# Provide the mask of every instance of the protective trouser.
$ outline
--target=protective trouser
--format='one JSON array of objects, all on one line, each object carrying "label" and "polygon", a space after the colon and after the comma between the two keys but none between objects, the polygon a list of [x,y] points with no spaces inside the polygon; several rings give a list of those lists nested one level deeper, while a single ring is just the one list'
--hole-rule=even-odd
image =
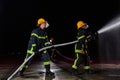
[{"label": "protective trouser", "polygon": [[[20,69],[21,73],[21,74],[27,69],[31,62],[33,58],[31,58],[28,62],[27,61],[25,65],[24,63],[24,66]],[[28,54],[27,52],[26,57],[24,61],[32,55],[29,53]]]},{"label": "protective trouser", "polygon": [[[48,71],[50,70],[50,62],[50,57],[47,51],[48,50],[44,50],[41,55],[42,58],[41,58],[43,62],[43,66],[44,64],[46,71]],[[49,67],[47,67],[45,66],[49,66]]]},{"label": "protective trouser", "polygon": [[89,67],[90,63],[90,59],[88,46],[87,44],[88,42],[86,39],[85,42],[83,49],[84,47],[84,51],[85,53],[83,55],[84,64],[84,68],[85,70],[90,69],[90,65]]},{"label": "protective trouser", "polygon": [[75,57],[74,64],[72,66],[73,69],[77,69],[80,65],[80,62],[81,64],[83,60],[84,64],[84,69],[89,69],[90,68],[89,63],[89,58],[88,53],[85,53],[88,51],[85,51],[85,47],[83,45],[83,48],[81,50],[77,49],[76,48],[77,45],[75,45],[75,54],[76,52]]},{"label": "protective trouser", "polygon": [[76,53],[74,63],[72,66],[72,68],[77,69],[80,65],[81,61],[82,63],[83,58],[83,54],[79,53]]},{"label": "protective trouser", "polygon": [[46,70],[46,76],[53,76],[54,74],[55,73],[51,72],[50,67],[50,57],[47,51],[48,50],[44,50],[42,54],[41,53],[42,57],[43,63]]},{"label": "protective trouser", "polygon": [[83,54],[83,59],[84,65],[84,69],[90,69],[90,65],[89,67],[90,63],[90,58],[88,54],[86,53],[87,54]]}]

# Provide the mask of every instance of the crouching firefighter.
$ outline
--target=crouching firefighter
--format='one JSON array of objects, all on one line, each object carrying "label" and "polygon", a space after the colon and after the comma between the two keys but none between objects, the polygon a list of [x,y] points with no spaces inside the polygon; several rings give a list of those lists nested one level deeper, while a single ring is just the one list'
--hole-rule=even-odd
[{"label": "crouching firefighter", "polygon": [[[47,21],[43,18],[39,18],[37,22],[37,28],[32,31],[31,33],[30,40],[29,40],[27,52],[25,60],[32,54],[36,53],[37,51],[39,53],[38,49],[39,51],[39,49],[44,47],[49,46],[51,45],[48,39],[47,32],[46,34],[45,27],[46,29],[49,25]],[[51,73],[50,66],[50,57],[47,51],[48,50],[43,50],[40,54],[42,58],[41,58],[43,61],[44,66],[46,70],[46,75],[50,76],[55,74],[52,72]],[[28,67],[29,63],[30,65],[31,60],[30,60],[20,69],[19,74],[20,76],[24,76],[23,73]]]},{"label": "crouching firefighter", "polygon": [[72,74],[75,75],[80,75],[79,71],[78,70],[79,67],[83,60],[84,64],[84,67],[83,68],[85,73],[90,73],[91,72],[90,67],[90,59],[88,58],[90,58],[88,54],[89,50],[88,52],[87,41],[88,39],[86,38],[90,37],[85,34],[87,33],[86,30],[89,26],[84,22],[82,21],[78,21],[77,24],[77,31],[78,29],[77,38],[78,42],[75,44],[75,58],[74,62],[72,66]]}]

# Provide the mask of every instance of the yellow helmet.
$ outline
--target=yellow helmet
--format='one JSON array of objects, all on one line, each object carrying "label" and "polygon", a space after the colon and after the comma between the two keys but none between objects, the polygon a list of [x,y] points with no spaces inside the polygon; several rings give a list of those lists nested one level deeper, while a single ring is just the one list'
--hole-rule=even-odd
[{"label": "yellow helmet", "polygon": [[78,29],[84,26],[85,25],[87,24],[82,21],[78,21],[77,24],[77,29]]},{"label": "yellow helmet", "polygon": [[44,18],[39,18],[37,22],[37,25],[39,25],[45,22],[46,22]]}]

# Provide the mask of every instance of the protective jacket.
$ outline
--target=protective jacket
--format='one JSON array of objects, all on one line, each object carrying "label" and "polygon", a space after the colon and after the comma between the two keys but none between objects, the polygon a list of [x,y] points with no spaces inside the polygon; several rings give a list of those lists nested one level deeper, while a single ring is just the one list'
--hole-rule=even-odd
[{"label": "protective jacket", "polygon": [[84,49],[83,51],[85,43],[85,39],[86,35],[85,34],[85,30],[82,28],[81,27],[78,31],[77,37],[78,43],[76,43],[75,48],[75,53],[84,53]]},{"label": "protective jacket", "polygon": [[46,34],[45,30],[42,30],[41,28],[38,28],[34,29],[31,33],[31,35],[28,45],[27,53],[31,53],[32,54],[34,52],[38,52],[39,49],[45,47],[49,45],[51,45],[48,39],[47,32]]}]

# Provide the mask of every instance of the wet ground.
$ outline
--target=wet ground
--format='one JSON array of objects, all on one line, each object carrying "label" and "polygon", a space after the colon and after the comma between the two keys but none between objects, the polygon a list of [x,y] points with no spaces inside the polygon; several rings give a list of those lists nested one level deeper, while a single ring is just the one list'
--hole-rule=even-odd
[{"label": "wet ground", "polygon": [[[91,65],[91,69],[95,72],[92,74],[84,74],[83,71],[82,66],[83,68],[82,64],[79,69],[79,70],[81,73],[81,75],[79,76],[73,76],[71,73],[71,65],[72,65],[70,61],[70,63],[65,61],[59,60],[54,61],[56,62],[51,62],[51,69],[55,74],[56,75],[51,77],[45,76],[45,70],[43,66],[41,61],[40,60],[36,60],[34,61],[33,59],[33,61],[29,67],[24,73],[25,77],[20,78],[17,74],[12,77],[11,80],[120,80],[120,64],[108,64],[96,63],[92,63]],[[0,61],[1,62],[0,67],[0,80],[7,80],[8,76],[9,78],[13,72],[19,67],[22,62],[23,61],[17,60],[12,59],[8,61],[7,60],[3,61]]]}]

